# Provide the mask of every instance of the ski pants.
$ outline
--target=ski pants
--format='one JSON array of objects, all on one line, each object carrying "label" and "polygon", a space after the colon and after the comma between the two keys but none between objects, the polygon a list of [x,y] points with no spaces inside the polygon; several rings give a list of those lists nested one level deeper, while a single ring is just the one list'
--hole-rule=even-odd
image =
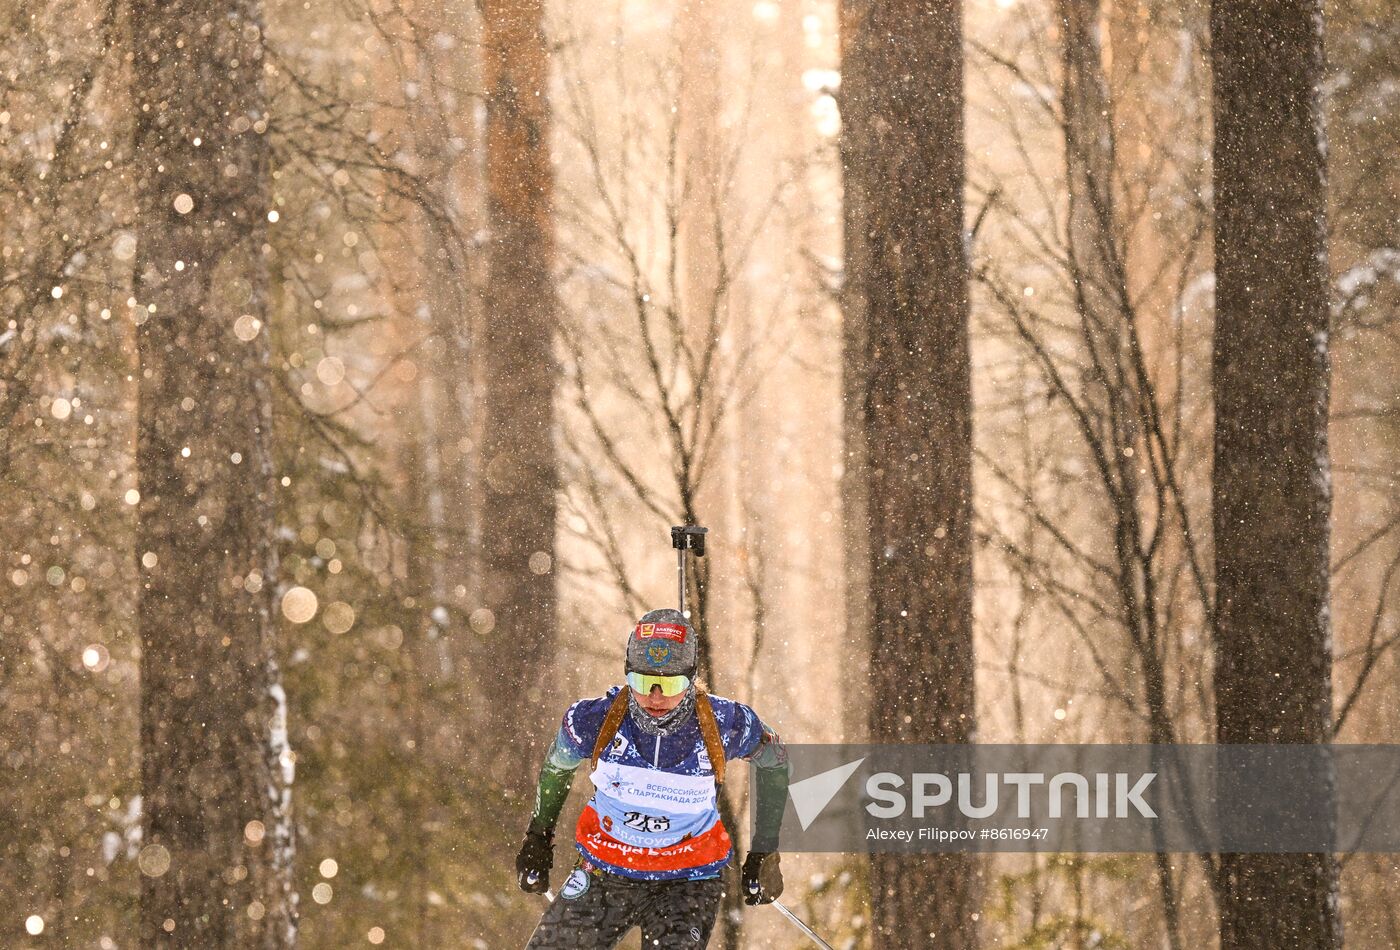
[{"label": "ski pants", "polygon": [[575,868],[543,916],[526,950],[611,950],[633,926],[640,926],[643,950],[689,950],[706,947],[717,916],[723,885],[719,878],[672,881],[638,881],[579,866]]}]

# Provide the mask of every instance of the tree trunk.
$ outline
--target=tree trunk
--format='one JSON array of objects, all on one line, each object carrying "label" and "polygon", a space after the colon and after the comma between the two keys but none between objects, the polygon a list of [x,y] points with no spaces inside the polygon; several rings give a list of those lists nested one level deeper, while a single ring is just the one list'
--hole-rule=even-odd
[{"label": "tree trunk", "polygon": [[[863,399],[868,479],[871,741],[969,744],[974,738],[975,708],[972,613],[971,476],[971,394],[968,327],[968,271],[963,242],[964,173],[961,14],[957,0],[845,0],[842,22],[847,31],[843,72],[844,172],[848,190],[859,201],[859,228],[848,232],[847,269],[864,305],[864,348],[850,358],[848,391]],[[875,943],[913,947],[966,948],[977,943],[978,860],[972,855],[925,856],[874,855],[871,863]]]},{"label": "tree trunk", "polygon": [[274,598],[278,580],[275,528],[266,266],[262,255],[268,214],[266,116],[261,81],[262,22],[259,0],[134,0],[130,9],[138,181],[136,288],[140,374],[136,454],[140,492],[138,530],[143,819],[140,945],[150,947],[288,947],[296,941],[296,904],[291,877],[293,834],[289,811],[292,759],[287,744],[286,703],[275,658]]},{"label": "tree trunk", "polygon": [[[1095,382],[1085,396],[1103,418],[1117,484],[1113,531],[1119,568],[1115,586],[1142,676],[1150,743],[1168,745],[1176,740],[1168,706],[1159,643],[1161,639],[1154,599],[1154,565],[1145,545],[1139,508],[1141,491],[1137,463],[1123,454],[1141,447],[1139,407],[1152,394],[1142,392],[1142,382],[1131,372],[1135,314],[1128,296],[1125,231],[1117,210],[1114,178],[1117,162],[1112,99],[1105,74],[1100,0],[1056,0],[1061,32],[1062,108],[1068,206],[1066,251],[1083,343],[1097,372],[1088,374]],[[1154,854],[1166,938],[1169,950],[1181,950],[1182,944],[1175,875],[1170,854]],[[1126,649],[1122,660],[1131,666],[1133,660]]]},{"label": "tree trunk", "polygon": [[419,371],[404,396],[412,405],[413,424],[396,427],[393,470],[407,475],[396,487],[411,499],[410,582],[422,606],[424,647],[417,660],[426,696],[447,712],[428,751],[439,762],[464,763],[465,743],[489,726],[475,697],[476,685],[466,673],[474,667],[481,645],[467,624],[476,584],[472,538],[477,524],[473,435],[477,424],[470,394],[480,310],[478,275],[456,235],[476,233],[485,227],[477,202],[465,199],[482,191],[476,164],[482,145],[470,104],[460,92],[475,83],[477,43],[467,23],[469,3],[402,1],[400,11],[413,29],[394,39],[402,48],[397,58],[383,58],[377,84],[406,90],[397,107],[375,110],[374,130],[386,150],[405,156],[421,182],[414,193],[397,196],[386,216],[380,254],[386,272],[395,275],[390,288],[392,309],[399,317],[386,335],[399,350],[412,347]]},{"label": "tree trunk", "polygon": [[[1329,593],[1328,298],[1325,233],[1325,160],[1318,87],[1323,67],[1320,0],[1213,0],[1211,20],[1215,110],[1214,176],[1217,323],[1214,345],[1215,444],[1214,515],[1218,617],[1215,693],[1218,740],[1222,743],[1322,743],[1330,739],[1331,714]],[[1222,855],[1219,882],[1222,948],[1328,948],[1341,946],[1337,865],[1331,854],[1259,855]]]},{"label": "tree trunk", "polygon": [[[502,724],[536,722],[556,636],[555,531],[557,464],[553,440],[555,360],[552,347],[556,305],[551,268],[553,253],[548,67],[542,0],[480,0],[483,33],[482,80],[487,100],[486,171],[488,198],[489,264],[484,300],[483,460],[485,480],[481,532],[484,607],[491,612],[493,624],[476,624],[494,643],[491,668],[481,670],[482,689],[495,698]],[[544,732],[536,729],[530,742],[509,745],[500,775],[510,789],[523,793],[530,787],[543,749]]]}]

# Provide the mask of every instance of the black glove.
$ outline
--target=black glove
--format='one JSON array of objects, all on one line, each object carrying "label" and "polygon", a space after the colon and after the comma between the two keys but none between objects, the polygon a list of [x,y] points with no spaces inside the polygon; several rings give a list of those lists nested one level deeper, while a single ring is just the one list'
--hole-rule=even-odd
[{"label": "black glove", "polygon": [[543,833],[532,830],[526,833],[516,859],[519,887],[527,893],[545,893],[549,887],[549,874],[553,862],[552,833]]},{"label": "black glove", "polygon": [[780,855],[775,852],[749,852],[742,868],[742,890],[746,905],[757,905],[771,903],[783,893],[783,881],[780,865]]}]

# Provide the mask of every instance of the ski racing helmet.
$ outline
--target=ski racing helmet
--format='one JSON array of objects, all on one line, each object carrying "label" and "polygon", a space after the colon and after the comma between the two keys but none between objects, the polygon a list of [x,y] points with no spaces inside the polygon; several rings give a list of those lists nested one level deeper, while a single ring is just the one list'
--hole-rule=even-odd
[{"label": "ski racing helmet", "polygon": [[650,678],[684,677],[688,680],[694,680],[698,664],[698,634],[678,610],[668,608],[646,612],[635,624],[628,639],[626,651],[626,672]]}]

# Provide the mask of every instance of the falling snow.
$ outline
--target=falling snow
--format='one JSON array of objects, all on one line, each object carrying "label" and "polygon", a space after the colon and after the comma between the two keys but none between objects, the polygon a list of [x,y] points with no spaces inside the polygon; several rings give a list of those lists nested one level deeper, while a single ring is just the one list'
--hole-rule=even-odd
[{"label": "falling snow", "polygon": [[[685,604],[703,638],[708,689],[756,706],[792,743],[858,741],[878,727],[919,742],[959,733],[983,743],[1214,742],[1239,710],[1216,698],[1221,672],[1317,687],[1248,706],[1353,743],[1395,743],[1400,644],[1400,260],[1394,156],[1400,153],[1400,35],[1382,3],[1323,4],[1327,70],[1303,98],[1323,166],[1278,185],[1294,146],[1264,147],[1231,192],[1216,137],[1228,45],[1211,36],[1210,8],[1253,10],[1245,38],[1274,21],[1241,0],[1201,6],[969,0],[951,46],[928,24],[943,5],[795,0],[630,0],[615,5],[527,4],[334,4],[249,0],[131,7],[0,0],[0,427],[0,889],[13,907],[0,946],[523,946],[546,904],[517,888],[515,863],[545,752],[568,704],[622,683],[622,644],[638,615],[678,601],[669,526],[694,521],[712,529]],[[1201,866],[1142,863],[999,855],[981,864],[980,904],[958,912],[986,946],[1040,943],[1071,932],[1106,946],[1211,944],[1223,898]],[[863,855],[784,854],[785,902],[839,947],[942,945],[878,932],[890,904]],[[1326,903],[1356,945],[1386,945],[1400,878],[1385,855],[1352,863]],[[772,909],[731,907],[712,946],[794,947],[801,936]],[[1273,300],[1257,337],[1217,332],[1216,317],[1305,274],[1311,323],[1283,330],[1299,293]],[[1289,607],[1307,624],[1269,620],[1271,650],[1256,666],[1225,655],[1242,610]],[[1256,481],[1227,519],[1218,433],[1233,420]],[[552,888],[572,869],[574,824],[592,786],[578,776],[555,834]],[[1238,365],[1269,367],[1241,407],[1217,398]],[[1244,191],[1280,204],[1228,228],[1217,214]],[[1243,288],[1236,235],[1276,240],[1296,222],[1303,252],[1250,244]],[[1269,40],[1279,90],[1310,52]],[[943,317],[967,293],[968,361]],[[923,908],[943,906],[920,872],[899,866]],[[1309,554],[1309,582],[1257,595]],[[1285,518],[1294,489],[1314,500],[1304,517]],[[1311,194],[1317,214],[1289,215],[1287,201]],[[1312,654],[1279,647],[1306,625]],[[969,490],[937,479],[965,461]],[[725,793],[747,804],[745,767]],[[1242,523],[1258,542],[1229,548]]]}]

